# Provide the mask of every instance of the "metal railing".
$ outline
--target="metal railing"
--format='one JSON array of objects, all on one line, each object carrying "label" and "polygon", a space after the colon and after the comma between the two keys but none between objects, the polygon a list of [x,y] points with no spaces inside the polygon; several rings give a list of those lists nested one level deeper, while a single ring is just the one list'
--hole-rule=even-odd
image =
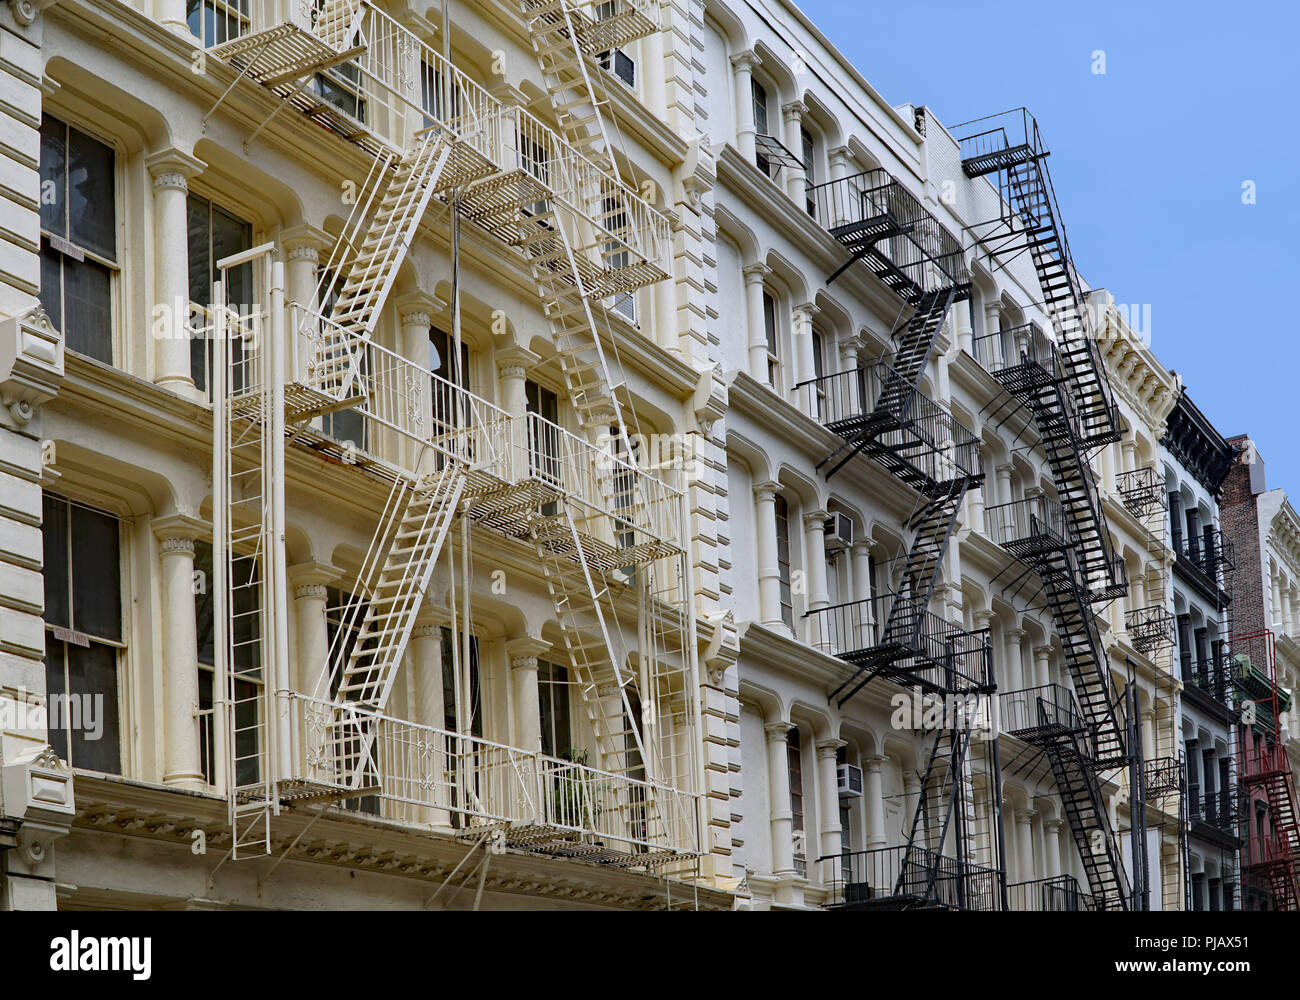
[{"label": "metal railing", "polygon": [[1145,652],[1174,644],[1175,618],[1162,606],[1149,606],[1126,611],[1124,622],[1131,643],[1138,650]]},{"label": "metal railing", "polygon": [[1224,704],[1228,704],[1232,691],[1231,687],[1232,677],[1229,654],[1225,651],[1220,651],[1217,655],[1198,661],[1188,658],[1182,662],[1182,672],[1184,681]]},{"label": "metal railing", "polygon": [[1190,820],[1202,822],[1220,829],[1227,830],[1234,828],[1239,817],[1237,807],[1237,795],[1229,790],[1217,790],[1203,793],[1199,785],[1188,785],[1188,816]]},{"label": "metal railing", "polygon": [[1175,548],[1179,558],[1189,562],[1216,586],[1223,587],[1224,573],[1235,568],[1235,552],[1233,544],[1219,528],[1195,535],[1178,535],[1175,540]]},{"label": "metal railing", "polygon": [[666,482],[665,470],[649,469],[614,452],[621,438],[612,432],[594,444],[531,412],[522,417],[524,431],[510,434],[511,452],[508,477],[512,482],[531,477],[552,486],[579,508],[578,514],[608,519],[621,546],[650,543],[680,550],[685,545],[681,532],[681,506],[683,490]]},{"label": "metal railing", "polygon": [[[645,781],[479,738],[294,693],[290,697],[296,756],[289,776],[319,787],[373,788],[379,816],[425,827],[465,829],[495,823],[507,825],[507,843],[512,828],[527,829],[526,838],[534,848],[559,852],[584,845],[631,857],[665,852],[685,858],[699,853],[696,795],[670,783]],[[362,766],[356,755],[363,746],[369,758]]]},{"label": "metal railing", "polygon": [[1068,545],[1071,537],[1068,519],[1062,506],[1055,500],[1043,494],[985,508],[984,513],[985,534],[994,542],[1015,552],[1022,549],[1043,550]]},{"label": "metal railing", "polygon": [[1086,730],[1087,725],[1071,691],[1059,684],[1051,683],[1003,693],[999,697],[1000,724],[1003,731],[1022,738],[1069,732],[1080,733]]},{"label": "metal railing", "polygon": [[887,171],[879,168],[811,186],[806,193],[814,218],[832,235],[851,246],[873,243],[880,254],[922,291],[932,291],[969,282],[970,278],[961,242],[929,212],[914,195]]},{"label": "metal railing", "polygon": [[830,906],[853,907],[900,899],[916,901],[927,899],[930,903],[961,910],[992,911],[1001,909],[1000,886],[1003,875],[997,870],[960,861],[925,848],[905,845],[853,852],[819,858],[819,862],[838,861],[838,878],[831,883]]},{"label": "metal railing", "polygon": [[880,427],[879,440],[932,480],[943,482],[982,475],[978,437],[940,405],[915,388],[888,363],[881,361],[798,383],[796,390],[810,389],[818,419],[831,431],[849,435],[865,427]]},{"label": "metal railing", "polygon": [[1155,467],[1146,467],[1119,474],[1116,478],[1116,489],[1124,505],[1138,518],[1143,518],[1156,509],[1164,510],[1169,505],[1163,478],[1158,475]]},{"label": "metal railing", "polygon": [[927,610],[918,611],[909,597],[890,593],[858,602],[849,602],[806,612],[806,642],[824,653],[852,662],[870,658],[872,652],[888,648],[895,656],[895,660],[916,682],[932,689],[951,691],[989,687],[992,683],[991,642],[988,629],[969,631]]},{"label": "metal railing", "polygon": [[1013,374],[1020,374],[1022,382],[1056,381],[1065,377],[1056,343],[1036,324],[1032,322],[975,337],[972,341],[972,353],[979,364],[993,376],[1001,375],[1005,378]]},{"label": "metal railing", "polygon": [[1092,895],[1082,889],[1077,879],[1069,874],[1011,884],[1007,888],[1009,910],[1015,912],[1062,912],[1093,911],[1098,909]]}]

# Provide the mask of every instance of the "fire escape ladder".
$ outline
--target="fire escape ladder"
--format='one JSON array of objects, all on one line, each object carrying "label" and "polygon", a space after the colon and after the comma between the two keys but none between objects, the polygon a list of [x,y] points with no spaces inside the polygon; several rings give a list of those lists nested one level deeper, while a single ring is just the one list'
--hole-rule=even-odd
[{"label": "fire escape ladder", "polygon": [[923,627],[923,620],[941,574],[944,556],[968,488],[967,480],[959,479],[950,484],[937,495],[924,499],[920,512],[914,520],[915,531],[901,576],[897,594],[890,611],[884,634],[884,643],[913,641]]},{"label": "fire escape ladder", "polygon": [[1085,734],[1075,730],[1058,733],[1044,748],[1056,781],[1065,813],[1094,898],[1101,909],[1115,910],[1128,909],[1130,892],[1127,875],[1120,856],[1117,837],[1111,828],[1094,761],[1088,752]]},{"label": "fire escape ladder", "polygon": [[[373,334],[380,313],[411,244],[451,151],[451,142],[439,128],[422,129],[411,147],[392,168],[383,165],[382,160],[368,199],[359,200],[322,274],[317,300],[324,303],[334,288],[338,291],[329,316],[334,323],[358,337],[367,338]],[[373,215],[366,210],[374,203]]]},{"label": "fire escape ladder", "polygon": [[[394,484],[364,565],[359,596],[366,607],[346,661],[332,663],[339,676],[334,698],[374,712],[383,713],[436,563],[465,487],[466,475],[458,465],[450,465],[419,480],[399,478]],[[336,636],[335,647],[341,649],[342,628]]]},{"label": "fire escape ladder", "polygon": [[956,291],[951,285],[921,294],[908,321],[894,337],[895,348],[890,375],[886,380],[877,404],[877,411],[888,414],[898,420],[906,418],[937,336],[956,297]]},{"label": "fire escape ladder", "polygon": [[1128,760],[1120,722],[1115,707],[1105,654],[1095,617],[1082,591],[1072,551],[1060,549],[1034,561],[1045,591],[1047,602],[1062,645],[1063,656],[1072,678],[1075,694],[1084,719],[1091,729],[1095,751],[1092,756],[1098,766],[1103,768],[1120,766]]},{"label": "fire escape ladder", "polygon": [[614,774],[643,777],[650,762],[642,741],[641,721],[634,712],[629,690],[635,686],[635,676],[624,664],[621,644],[616,644],[617,621],[614,616],[610,582],[603,572],[591,568],[571,512],[567,508],[559,515],[537,522],[535,536],[537,551],[577,683],[581,690],[596,740],[601,768]]},{"label": "fire escape ladder", "polygon": [[609,99],[597,69],[589,60],[598,53],[590,29],[591,17],[576,0],[518,0],[518,5],[527,25],[531,42],[562,132],[566,140],[595,163],[616,173],[617,166],[604,115],[608,111]]},{"label": "fire escape ladder", "polygon": [[922,780],[895,891],[896,895],[920,898],[923,902],[935,902],[936,882],[940,873],[939,859],[944,853],[945,845],[952,844],[959,855],[964,842],[966,762],[971,733],[962,726],[939,729],[935,734],[925,773]]},{"label": "fire escape ladder", "polygon": [[1070,396],[1061,385],[1043,383],[1032,391],[1032,409],[1057,490],[1058,496],[1076,552],[1077,567],[1084,581],[1088,599],[1092,601],[1112,599],[1128,591],[1122,561],[1115,555],[1095,478],[1074,428]]}]

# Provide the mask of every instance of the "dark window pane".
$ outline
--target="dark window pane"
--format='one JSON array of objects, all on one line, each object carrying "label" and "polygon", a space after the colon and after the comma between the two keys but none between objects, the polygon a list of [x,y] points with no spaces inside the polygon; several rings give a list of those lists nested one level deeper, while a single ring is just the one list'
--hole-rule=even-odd
[{"label": "dark window pane", "polygon": [[187,199],[187,207],[189,298],[203,306],[211,305],[211,265],[209,234],[210,204],[200,196],[190,194]]},{"label": "dark window pane", "polygon": [[257,697],[261,687],[248,682],[236,680],[234,684],[235,718],[236,784],[241,785],[255,784],[259,779],[260,765],[258,754],[258,724],[261,714],[260,698]]},{"label": "dark window pane", "polygon": [[213,575],[213,550],[210,543],[203,541],[195,541],[194,569],[201,584],[194,596],[196,613],[197,659],[199,663],[211,666],[215,664],[214,651],[214,608],[212,591]]},{"label": "dark window pane", "polygon": [[122,637],[119,555],[119,521],[114,517],[73,504],[71,508],[71,524],[73,541],[72,567],[74,626],[80,631],[99,637],[120,641]]},{"label": "dark window pane", "polygon": [[[451,631],[443,627],[442,632],[443,679],[444,697],[444,727],[451,731],[457,731],[456,710],[455,677]],[[477,637],[470,636],[469,695],[471,707],[469,734],[482,737],[481,718],[481,707]],[[463,635],[457,638],[463,650]]]},{"label": "dark window pane", "polygon": [[116,652],[113,648],[93,642],[89,647],[68,646],[70,695],[81,702],[81,725],[70,731],[72,766],[111,773],[121,773]]},{"label": "dark window pane", "polygon": [[67,347],[107,364],[112,362],[112,340],[110,274],[107,268],[88,259],[80,262],[65,256],[63,263],[65,302],[67,314],[64,331],[67,339]]},{"label": "dark window pane", "polygon": [[110,260],[116,260],[116,235],[114,197],[114,154],[112,149],[74,129],[69,129],[68,148],[68,188],[70,237],[73,242]]},{"label": "dark window pane", "polygon": [[41,286],[39,298],[53,326],[57,329],[61,329],[63,325],[62,314],[62,255],[50,247],[47,240],[42,237],[41,246]]},{"label": "dark window pane", "polygon": [[[64,643],[52,640],[47,635],[45,664],[46,670],[46,688],[47,706],[61,700],[66,691],[65,672],[66,647]],[[68,747],[66,731],[61,727],[50,726],[47,739],[57,755],[64,760],[68,760]]]},{"label": "dark window pane", "polygon": [[66,217],[66,136],[67,128],[64,123],[47,115],[42,117],[40,144],[40,168],[41,188],[40,211],[41,227],[49,232],[67,238]]},{"label": "dark window pane", "polygon": [[62,499],[46,494],[43,499],[43,543],[45,607],[44,620],[52,624],[70,627],[69,607],[68,552],[68,504]]},{"label": "dark window pane", "polygon": [[[231,255],[250,249],[251,245],[251,226],[213,204],[211,212],[213,280],[219,277],[215,270],[218,262]],[[250,313],[253,304],[252,287],[252,263],[247,263],[227,272],[226,278],[228,285],[224,293],[227,303],[235,306],[242,316]]]},{"label": "dark window pane", "polygon": [[199,669],[198,674],[199,691],[198,696],[198,705],[200,714],[200,735],[201,769],[205,781],[211,785],[215,780],[214,755],[215,751],[215,742],[213,704],[213,692],[214,676],[211,671]]}]

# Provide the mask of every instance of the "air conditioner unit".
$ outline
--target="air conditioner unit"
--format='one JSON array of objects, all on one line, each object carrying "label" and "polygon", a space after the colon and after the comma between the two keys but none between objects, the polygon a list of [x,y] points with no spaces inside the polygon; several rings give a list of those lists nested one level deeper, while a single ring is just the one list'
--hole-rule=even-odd
[{"label": "air conditioner unit", "polygon": [[857,797],[863,796],[863,773],[861,768],[850,764],[840,764],[837,768],[837,779],[838,793],[840,798]]},{"label": "air conditioner unit", "polygon": [[825,539],[825,547],[828,552],[838,552],[850,547],[853,542],[853,522],[847,515],[836,513],[827,518],[824,529]]}]

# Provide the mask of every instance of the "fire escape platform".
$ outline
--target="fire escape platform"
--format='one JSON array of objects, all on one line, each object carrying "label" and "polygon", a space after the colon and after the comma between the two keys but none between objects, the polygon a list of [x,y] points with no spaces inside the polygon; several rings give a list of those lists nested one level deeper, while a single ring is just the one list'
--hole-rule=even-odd
[{"label": "fire escape platform", "polygon": [[295,23],[284,22],[260,31],[250,33],[210,47],[208,53],[241,71],[249,78],[267,87],[298,80],[344,62],[365,51],[366,45],[362,44],[340,50],[322,40],[309,30]]},{"label": "fire escape platform", "polygon": [[1038,153],[1027,144],[1021,144],[982,153],[962,160],[963,172],[970,178],[982,176],[1015,167],[1044,154]]}]

